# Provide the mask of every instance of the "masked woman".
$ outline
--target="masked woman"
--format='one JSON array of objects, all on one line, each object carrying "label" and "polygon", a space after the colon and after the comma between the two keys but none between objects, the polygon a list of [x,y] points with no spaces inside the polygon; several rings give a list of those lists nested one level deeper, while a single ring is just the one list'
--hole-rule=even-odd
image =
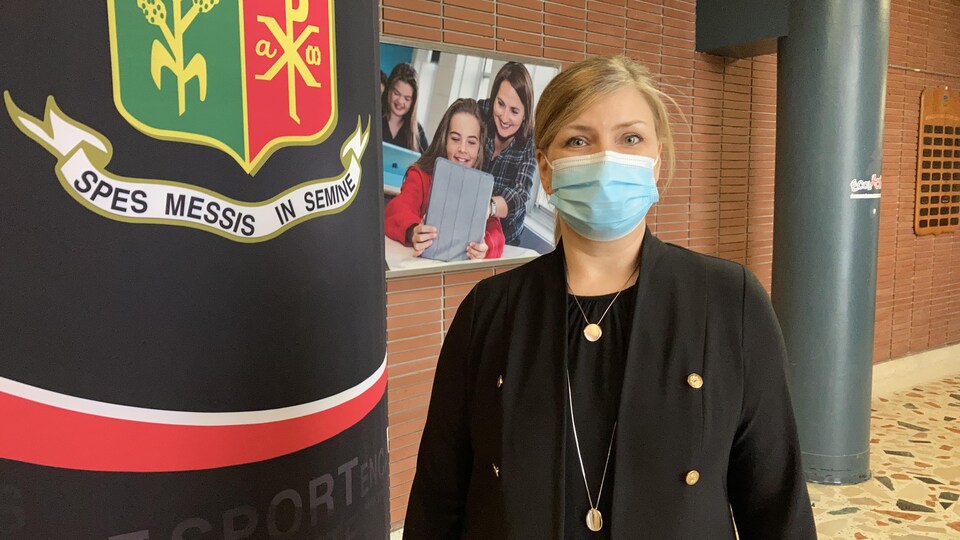
[{"label": "masked woman", "polygon": [[506,242],[511,245],[519,245],[524,226],[526,207],[537,165],[533,145],[533,84],[529,73],[522,63],[508,62],[500,69],[495,78],[489,99],[480,101],[481,113],[487,123],[487,135],[484,142],[484,171],[493,174],[495,182],[490,211],[502,220]]},{"label": "masked woman", "polygon": [[405,522],[405,538],[656,539],[767,540],[815,540],[816,536],[785,374],[785,353],[781,333],[767,294],[751,273],[740,265],[660,242],[645,226],[645,215],[658,198],[658,180],[675,159],[664,94],[655,88],[647,70],[625,57],[597,57],[571,66],[551,81],[538,103],[535,143],[542,184],[558,212],[562,240],[555,251],[519,268],[482,281],[465,297],[449,330],[440,355]]},{"label": "masked woman", "polygon": [[427,147],[427,140],[424,130],[417,120],[417,110],[418,88],[417,73],[411,65],[404,63],[395,66],[386,82],[384,90],[381,95],[382,119],[382,141],[422,153]]},{"label": "masked woman", "polygon": [[[429,200],[435,163],[438,157],[443,157],[461,165],[474,168],[480,168],[483,158],[480,148],[484,130],[477,103],[474,99],[457,99],[445,112],[432,142],[417,162],[408,169],[401,187],[401,192],[388,203],[385,209],[385,235],[414,249],[414,254],[419,257],[436,239],[441,232],[435,227],[423,224]],[[499,219],[488,215],[483,242],[470,242],[464,248],[469,259],[500,258],[504,246],[504,238]]]}]

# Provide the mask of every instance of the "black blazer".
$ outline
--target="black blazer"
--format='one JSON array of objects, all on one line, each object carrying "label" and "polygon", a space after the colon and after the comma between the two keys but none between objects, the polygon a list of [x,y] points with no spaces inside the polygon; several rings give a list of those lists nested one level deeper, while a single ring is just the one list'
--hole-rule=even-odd
[{"label": "black blazer", "polygon": [[[798,439],[785,376],[785,351],[780,329],[767,294],[752,274],[740,265],[663,243],[647,231],[643,241],[637,297],[620,404],[612,514],[604,519],[613,539],[735,539],[734,520],[742,540],[816,539],[815,526],[801,466]],[[564,538],[565,444],[568,426],[563,364],[565,358],[566,292],[562,243],[556,250],[514,270],[481,281],[463,301],[450,328],[439,359],[404,527],[405,539]]]}]

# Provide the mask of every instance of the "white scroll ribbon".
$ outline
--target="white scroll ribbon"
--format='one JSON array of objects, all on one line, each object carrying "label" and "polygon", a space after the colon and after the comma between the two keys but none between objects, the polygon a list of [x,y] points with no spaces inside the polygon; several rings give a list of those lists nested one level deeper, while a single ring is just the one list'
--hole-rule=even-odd
[{"label": "white scroll ribbon", "polygon": [[55,171],[64,189],[78,202],[101,216],[121,222],[176,225],[204,230],[238,242],[260,242],[274,238],[288,229],[312,218],[341,212],[352,203],[359,189],[362,174],[361,159],[369,141],[370,121],[363,129],[360,117],[356,129],[341,146],[340,157],[344,170],[335,177],[307,181],[292,187],[267,200],[259,202],[239,201],[197,186],[173,181],[123,177],[106,170],[114,151],[108,139],[93,129],[67,116],[60,110],[52,96],[48,97],[43,121],[27,114],[14,103],[9,93],[5,90],[4,99],[9,115],[18,128],[57,158]]}]

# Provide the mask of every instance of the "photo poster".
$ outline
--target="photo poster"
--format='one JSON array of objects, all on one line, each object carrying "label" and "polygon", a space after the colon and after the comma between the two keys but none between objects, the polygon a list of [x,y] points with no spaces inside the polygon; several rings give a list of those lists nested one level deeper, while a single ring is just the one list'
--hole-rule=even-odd
[{"label": "photo poster", "polygon": [[369,67],[377,63],[377,4],[372,0],[109,0],[53,3],[9,0],[0,9],[0,93],[0,164],[4,183],[0,209],[0,539],[180,540],[204,538],[385,538],[388,534],[389,477],[386,438],[385,305],[376,81]]},{"label": "photo poster", "polygon": [[[416,120],[422,128],[428,142],[445,134],[436,132],[448,108],[457,98],[490,99],[492,87],[501,68],[510,60],[506,57],[487,57],[481,52],[455,51],[396,43],[380,42],[380,62],[381,80],[389,77],[398,64],[410,64],[417,74]],[[522,231],[516,241],[504,248],[502,259],[533,257],[554,250],[555,212],[540,184],[534,156],[532,159],[533,178],[526,196],[526,205],[512,212],[519,212]],[[485,261],[457,261],[445,262],[417,256],[411,246],[405,246],[399,231],[391,231],[389,225],[385,233],[385,252],[388,270],[408,270],[430,268],[442,269],[452,264],[481,264]],[[419,152],[398,150],[396,145],[384,144],[384,197],[386,205],[401,192],[408,166],[419,157]],[[533,108],[546,85],[559,71],[559,66],[517,59],[527,70],[532,84]],[[382,123],[390,114],[390,88],[385,88],[387,107],[382,110]],[[503,177],[495,185],[494,196],[499,195],[500,185],[511,185],[510,178]],[[417,201],[402,200],[405,206],[415,205]],[[486,165],[491,165],[490,155],[484,155]],[[488,127],[487,138],[495,136]],[[382,129],[391,129],[384,122]],[[385,131],[384,142],[390,137]]]}]

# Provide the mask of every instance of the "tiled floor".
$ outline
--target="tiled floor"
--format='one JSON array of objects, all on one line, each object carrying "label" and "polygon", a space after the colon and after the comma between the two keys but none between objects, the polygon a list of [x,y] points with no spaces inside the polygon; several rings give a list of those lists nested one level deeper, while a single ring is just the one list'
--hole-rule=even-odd
[{"label": "tiled floor", "polygon": [[826,486],[809,484],[820,540],[860,539],[920,540],[925,539],[960,539],[960,375],[886,397],[874,399],[871,436],[871,469],[874,477],[867,482],[852,486]]}]

